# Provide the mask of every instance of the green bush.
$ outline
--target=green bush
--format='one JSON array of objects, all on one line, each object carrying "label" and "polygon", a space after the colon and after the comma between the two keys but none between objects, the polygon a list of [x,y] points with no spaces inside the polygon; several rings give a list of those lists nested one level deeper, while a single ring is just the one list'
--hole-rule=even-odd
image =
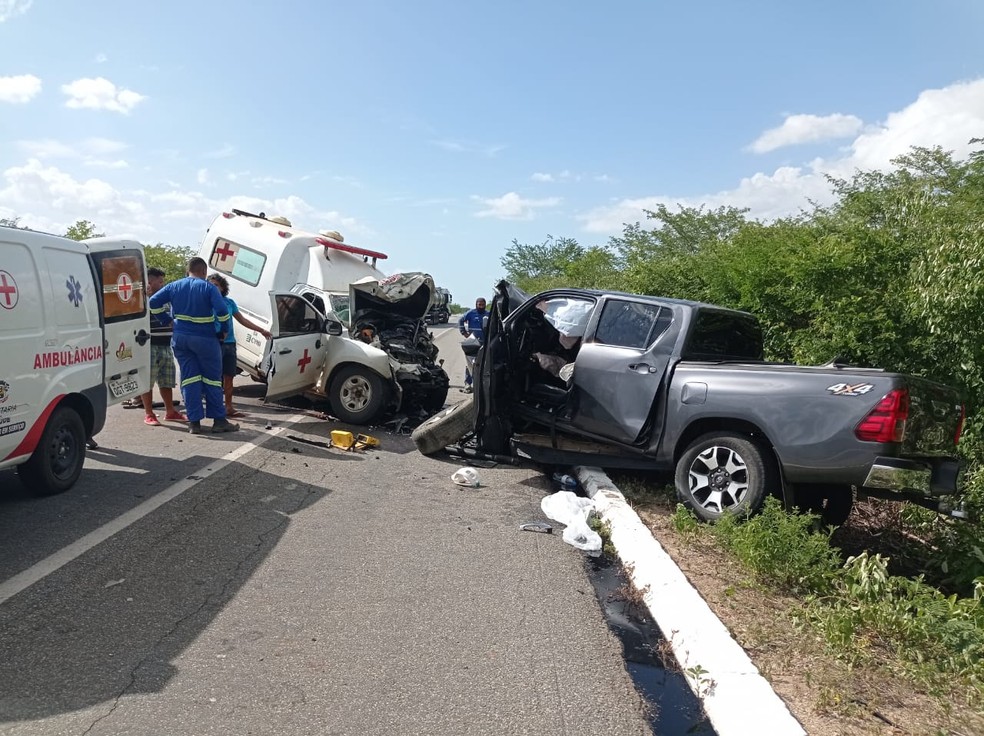
[{"label": "green bush", "polygon": [[816,517],[808,514],[788,514],[778,499],[770,497],[766,501],[760,513],[747,519],[740,519],[727,513],[711,528],[712,534],[746,566],[750,569],[759,581],[784,591],[796,594],[824,593],[830,590],[834,576],[841,562],[840,552],[830,546],[829,535],[815,531]]}]

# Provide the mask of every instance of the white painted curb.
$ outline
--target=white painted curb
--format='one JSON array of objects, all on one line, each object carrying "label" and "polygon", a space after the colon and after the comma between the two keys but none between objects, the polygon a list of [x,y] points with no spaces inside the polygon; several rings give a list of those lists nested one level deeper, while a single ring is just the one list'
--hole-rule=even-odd
[{"label": "white painted curb", "polygon": [[805,736],[806,732],[732,636],[654,537],[602,469],[582,466],[575,469],[580,483],[594,503],[598,514],[610,525],[612,542],[635,587],[645,592],[644,599],[655,621],[669,642],[691,688],[702,702],[706,713],[719,736],[769,735],[774,736]]}]

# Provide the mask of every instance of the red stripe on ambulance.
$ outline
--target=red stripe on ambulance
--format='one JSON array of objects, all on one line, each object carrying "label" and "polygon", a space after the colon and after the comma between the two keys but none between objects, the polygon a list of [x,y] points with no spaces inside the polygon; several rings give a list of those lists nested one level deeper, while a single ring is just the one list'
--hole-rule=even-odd
[{"label": "red stripe on ambulance", "polygon": [[31,427],[16,448],[5,458],[2,459],[5,461],[17,457],[25,455],[30,455],[38,445],[40,438],[53,411],[64,396],[64,393],[55,397],[44,410]]}]

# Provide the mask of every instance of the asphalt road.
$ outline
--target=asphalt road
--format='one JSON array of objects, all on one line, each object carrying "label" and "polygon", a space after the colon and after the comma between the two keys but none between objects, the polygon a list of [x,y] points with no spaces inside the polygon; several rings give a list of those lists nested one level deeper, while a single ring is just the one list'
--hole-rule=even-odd
[{"label": "asphalt road", "polygon": [[[66,494],[42,500],[28,497],[13,471],[0,472],[0,734],[25,734],[487,734],[649,734],[643,705],[624,667],[621,647],[606,625],[579,552],[555,536],[518,531],[519,524],[542,518],[538,501],[550,490],[541,474],[529,468],[481,468],[482,488],[464,490],[448,480],[457,465],[417,454],[409,437],[372,429],[381,446],[358,455],[324,447],[331,430],[344,426],[294,408],[261,404],[262,387],[240,378],[236,401],[250,412],[238,434],[189,436],[181,426],[145,427],[139,410],[114,409],[78,485]],[[456,331],[435,329],[453,384],[450,401],[460,397],[462,366]]]}]

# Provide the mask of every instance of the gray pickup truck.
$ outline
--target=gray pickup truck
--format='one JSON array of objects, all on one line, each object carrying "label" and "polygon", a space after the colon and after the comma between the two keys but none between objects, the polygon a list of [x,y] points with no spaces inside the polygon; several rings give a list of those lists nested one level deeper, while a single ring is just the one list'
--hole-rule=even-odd
[{"label": "gray pickup truck", "polygon": [[497,287],[486,329],[486,344],[478,356],[474,399],[431,418],[413,434],[421,452],[433,452],[471,432],[473,449],[479,453],[525,457],[546,465],[590,465],[658,471],[673,479],[680,500],[703,519],[714,520],[724,513],[753,513],[771,492],[788,504],[820,513],[828,523],[842,523],[850,511],[854,494],[906,499],[945,513],[956,510],[959,463],[955,453],[965,413],[956,390],[921,378],[833,362],[816,368],[764,362],[761,328],[753,315],[703,303],[603,291],[559,289],[529,297],[503,281]]}]

